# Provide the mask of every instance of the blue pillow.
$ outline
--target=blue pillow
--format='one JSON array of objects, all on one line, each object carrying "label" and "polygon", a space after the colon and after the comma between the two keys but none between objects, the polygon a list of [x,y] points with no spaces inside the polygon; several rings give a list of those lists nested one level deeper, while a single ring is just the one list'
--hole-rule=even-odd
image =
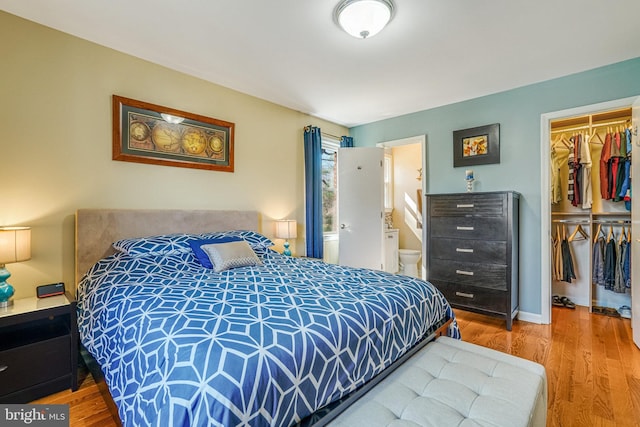
[{"label": "blue pillow", "polygon": [[257,250],[265,250],[274,245],[274,243],[268,238],[258,232],[247,230],[233,230],[221,232],[205,233],[200,235],[200,238],[208,239],[234,236],[239,237],[248,242],[254,251]]},{"label": "blue pillow", "polygon": [[189,241],[191,247],[194,254],[202,266],[206,268],[213,269],[213,265],[207,253],[201,248],[203,245],[223,243],[238,241],[244,240],[237,236],[221,236],[221,237],[205,239],[197,239]]},{"label": "blue pillow", "polygon": [[133,257],[153,255],[161,255],[175,253],[184,253],[190,251],[189,241],[199,237],[197,235],[183,234],[175,234],[161,235],[145,237],[124,239],[117,241],[112,244],[113,248],[128,255]]}]

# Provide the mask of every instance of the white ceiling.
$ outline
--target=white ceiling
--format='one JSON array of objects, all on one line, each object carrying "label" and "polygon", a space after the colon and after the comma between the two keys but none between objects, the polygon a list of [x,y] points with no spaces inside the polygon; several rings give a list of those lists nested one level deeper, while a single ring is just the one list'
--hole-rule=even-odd
[{"label": "white ceiling", "polygon": [[396,14],[387,28],[373,38],[362,40],[347,35],[333,21],[333,10],[338,0],[0,0],[0,9],[79,37],[254,96],[349,127],[456,102],[566,75],[640,56],[640,0],[395,0]]}]

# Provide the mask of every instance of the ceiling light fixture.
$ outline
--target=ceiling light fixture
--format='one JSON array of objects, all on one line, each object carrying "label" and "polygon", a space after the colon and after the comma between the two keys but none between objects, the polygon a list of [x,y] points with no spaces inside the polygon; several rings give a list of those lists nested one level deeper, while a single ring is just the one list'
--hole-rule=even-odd
[{"label": "ceiling light fixture", "polygon": [[336,7],[334,11],[334,18],[341,28],[351,35],[357,38],[368,38],[373,36],[379,32],[389,23],[393,16],[394,10],[394,6],[391,0],[341,0]]}]

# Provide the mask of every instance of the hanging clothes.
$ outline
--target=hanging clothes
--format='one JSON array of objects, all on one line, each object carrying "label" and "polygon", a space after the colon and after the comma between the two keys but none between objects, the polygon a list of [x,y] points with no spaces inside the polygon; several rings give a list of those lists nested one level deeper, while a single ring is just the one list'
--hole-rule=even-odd
[{"label": "hanging clothes", "polygon": [[575,135],[571,138],[574,158],[573,165],[574,189],[574,197],[572,201],[572,205],[576,207],[580,206],[582,202],[582,193],[583,183],[582,166],[580,162],[582,139],[580,134]]},{"label": "hanging clothes", "polygon": [[592,258],[592,280],[593,284],[600,286],[605,286],[604,271],[605,243],[605,239],[603,235],[598,235],[593,245]]},{"label": "hanging clothes", "polygon": [[554,146],[551,150],[551,203],[554,204],[561,202],[562,200],[561,180],[560,175],[560,160],[557,152]]},{"label": "hanging clothes", "polygon": [[600,162],[600,190],[601,196],[603,200],[609,200],[609,162],[611,155],[611,134],[607,133],[603,146],[601,153]]},{"label": "hanging clothes", "polygon": [[575,271],[574,266],[573,259],[568,240],[565,236],[561,243],[562,262],[563,272],[562,281],[569,283],[571,283],[572,279],[576,279]]},{"label": "hanging clothes", "polygon": [[575,162],[574,145],[573,138],[570,138],[569,154],[567,162],[569,172],[568,179],[567,197],[570,202],[573,206],[575,197],[574,189],[575,191],[575,181],[574,168]]},{"label": "hanging clothes", "polygon": [[616,246],[616,266],[613,291],[617,293],[625,293],[626,289],[624,283],[623,268],[624,258],[623,252],[626,252],[627,244],[626,240],[621,241]]},{"label": "hanging clothes", "polygon": [[590,137],[585,134],[580,146],[580,156],[579,160],[582,178],[581,181],[581,207],[584,209],[590,209],[593,201],[592,190],[592,182],[591,175],[592,163],[591,152]]},{"label": "hanging clothes", "polygon": [[609,290],[613,290],[615,283],[616,261],[616,257],[617,253],[615,239],[609,238],[605,245],[604,264],[604,283],[605,289]]},{"label": "hanging clothes", "polygon": [[623,258],[622,269],[623,279],[624,285],[626,289],[631,289],[631,249],[632,247],[630,239],[629,239],[626,246],[622,256]]}]

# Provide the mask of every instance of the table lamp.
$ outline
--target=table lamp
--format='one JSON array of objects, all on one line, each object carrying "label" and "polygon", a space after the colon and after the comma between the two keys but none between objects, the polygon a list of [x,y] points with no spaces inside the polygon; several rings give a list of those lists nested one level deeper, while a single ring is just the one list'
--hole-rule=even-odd
[{"label": "table lamp", "polygon": [[31,240],[31,231],[30,227],[0,227],[0,308],[7,307],[13,304],[11,298],[14,294],[14,290],[12,286],[5,281],[11,276],[10,272],[6,269],[5,264],[29,260],[31,257],[31,250],[30,246]]},{"label": "table lamp", "polygon": [[289,248],[290,245],[288,239],[295,238],[297,237],[297,224],[296,220],[277,220],[276,223],[276,238],[285,239],[284,248],[285,248],[283,254],[287,256],[291,256],[291,252]]}]

